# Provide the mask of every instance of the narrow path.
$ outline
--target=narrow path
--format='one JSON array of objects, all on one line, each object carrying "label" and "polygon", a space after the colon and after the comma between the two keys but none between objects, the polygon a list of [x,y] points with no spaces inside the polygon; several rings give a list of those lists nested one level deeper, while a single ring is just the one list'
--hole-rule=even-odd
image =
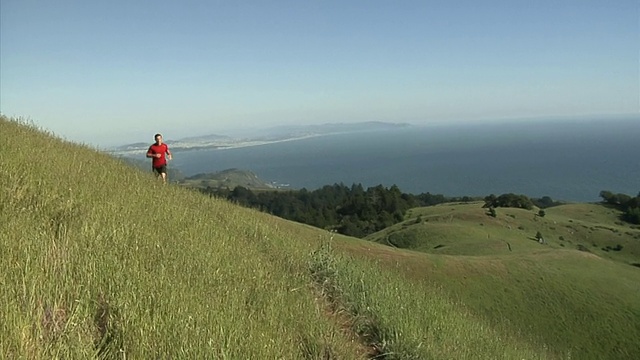
[{"label": "narrow path", "polygon": [[[324,292],[319,284],[314,284],[313,289],[318,306],[321,308],[326,317],[338,326],[342,333],[354,346],[358,357],[362,359],[383,359],[384,355],[382,351],[373,344],[369,344],[366,340],[357,333],[354,328],[355,320],[354,316],[336,300],[331,298]],[[326,357],[325,360],[330,360],[332,357]]]}]

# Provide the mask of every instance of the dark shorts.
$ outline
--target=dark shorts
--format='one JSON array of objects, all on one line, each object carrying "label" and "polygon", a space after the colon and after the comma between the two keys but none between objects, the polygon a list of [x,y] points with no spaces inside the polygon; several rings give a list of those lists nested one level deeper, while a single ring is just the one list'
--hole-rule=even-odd
[{"label": "dark shorts", "polygon": [[159,175],[163,173],[167,174],[167,169],[166,165],[161,165],[163,166],[156,167],[152,167],[154,174],[155,172],[158,176]]}]

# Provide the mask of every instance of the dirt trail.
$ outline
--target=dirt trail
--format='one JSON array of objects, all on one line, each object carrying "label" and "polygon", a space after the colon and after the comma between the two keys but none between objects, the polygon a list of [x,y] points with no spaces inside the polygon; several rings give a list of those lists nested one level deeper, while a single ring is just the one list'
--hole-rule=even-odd
[{"label": "dirt trail", "polygon": [[[323,292],[320,285],[314,284],[313,289],[317,303],[320,308],[328,319],[337,324],[343,335],[354,347],[357,357],[363,359],[385,359],[384,353],[374,344],[369,343],[355,331],[355,324],[356,320],[354,316],[337,301]],[[327,360],[334,359],[329,356],[324,358]]]}]

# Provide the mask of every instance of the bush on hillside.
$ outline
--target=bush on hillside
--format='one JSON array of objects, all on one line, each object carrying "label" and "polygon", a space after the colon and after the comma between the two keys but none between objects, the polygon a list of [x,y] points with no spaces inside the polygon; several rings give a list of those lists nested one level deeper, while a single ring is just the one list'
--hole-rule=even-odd
[{"label": "bush on hillside", "polygon": [[486,208],[495,207],[507,207],[520,208],[529,210],[533,209],[534,204],[527,196],[510,193],[506,194],[503,194],[497,197],[493,194],[490,195],[484,198],[485,203],[483,207]]},{"label": "bush on hillside", "polygon": [[635,197],[620,193],[615,194],[610,191],[604,190],[600,192],[600,196],[603,200],[603,202],[616,208],[623,212],[621,218],[625,221],[634,224],[640,224],[640,193]]},{"label": "bush on hillside", "polygon": [[607,252],[610,251],[621,251],[623,248],[623,246],[619,244],[615,245],[617,246],[607,246],[602,248],[602,250]]},{"label": "bush on hillside", "polygon": [[542,209],[561,205],[564,203],[559,201],[554,201],[553,199],[548,196],[544,196],[541,198],[532,198],[531,200],[534,205]]},{"label": "bush on hillside", "polygon": [[636,224],[640,224],[640,207],[635,207],[637,208],[632,208],[626,211],[623,217],[624,220],[630,223]]}]

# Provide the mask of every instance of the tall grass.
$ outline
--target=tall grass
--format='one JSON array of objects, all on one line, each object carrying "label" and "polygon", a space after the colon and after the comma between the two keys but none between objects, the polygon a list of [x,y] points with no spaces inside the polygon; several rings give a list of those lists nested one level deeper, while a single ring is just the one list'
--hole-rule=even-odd
[{"label": "tall grass", "polygon": [[179,188],[158,183],[151,174],[141,173],[91,149],[51,139],[32,127],[2,119],[0,123],[1,163],[0,239],[3,270],[0,275],[3,291],[0,297],[0,354],[6,358],[230,358],[319,358],[328,354],[342,358],[357,358],[355,347],[325,315],[309,287],[309,281],[304,264],[308,251],[261,214]]},{"label": "tall grass", "polygon": [[[579,251],[556,249],[539,250],[535,253],[492,256],[455,256],[424,254],[381,247],[377,244],[364,244],[353,241],[342,241],[335,244],[352,255],[349,264],[375,259],[375,264],[384,267],[382,278],[399,276],[403,281],[388,281],[388,287],[381,286],[382,292],[393,293],[391,286],[409,286],[403,289],[397,303],[404,306],[406,297],[418,294],[429,294],[422,302],[441,298],[456,315],[439,310],[437,315],[464,318],[457,336],[464,336],[464,329],[473,329],[475,323],[498,335],[506,343],[530,349],[546,358],[601,359],[636,359],[640,354],[640,347],[637,340],[640,336],[640,303],[638,296],[640,289],[640,273],[636,268]],[[391,328],[401,328],[406,322],[397,314],[388,318]],[[377,295],[369,298],[379,301],[384,297]],[[370,268],[362,277],[373,276]],[[455,327],[455,320],[448,323]]]},{"label": "tall grass", "polygon": [[376,260],[351,256],[333,251],[330,245],[324,244],[315,254],[315,269],[325,293],[353,318],[352,329],[375,349],[379,357],[391,359],[533,359],[554,358],[559,357],[542,344],[532,344],[505,330],[498,330],[483,319],[475,316],[461,305],[452,301],[444,289],[436,287],[426,287],[410,280],[400,271],[380,266]]},{"label": "tall grass", "polygon": [[[530,339],[529,342],[544,344],[560,354],[571,354],[575,358],[593,358],[614,357],[618,359],[640,357],[640,347],[637,340],[640,336],[640,271],[628,264],[639,260],[637,237],[640,233],[628,224],[619,222],[619,211],[596,204],[573,204],[549,208],[546,217],[540,217],[534,212],[521,209],[499,208],[497,217],[488,217],[481,203],[471,204],[447,204],[411,210],[413,218],[371,236],[372,240],[381,242],[390,237],[400,238],[413,248],[439,255],[426,255],[413,261],[404,261],[403,266],[408,274],[424,274],[419,281],[427,286],[429,282],[443,288],[451,299],[464,305],[475,314],[489,322],[492,327],[503,326]],[[624,249],[613,254],[600,250],[605,245],[617,244],[624,244]],[[536,231],[542,231],[547,243],[542,246],[532,239]],[[582,245],[582,251],[577,250],[576,245]]]}]

